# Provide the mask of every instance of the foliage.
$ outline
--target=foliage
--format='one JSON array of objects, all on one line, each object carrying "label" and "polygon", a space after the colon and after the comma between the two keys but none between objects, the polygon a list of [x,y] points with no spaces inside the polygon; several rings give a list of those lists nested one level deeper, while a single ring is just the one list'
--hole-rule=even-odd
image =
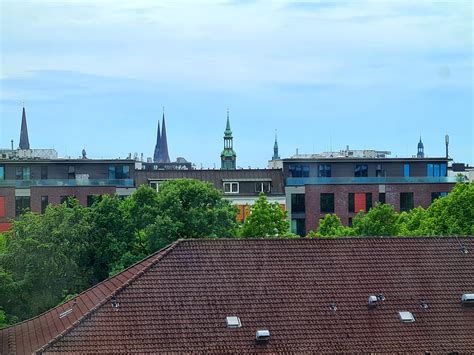
[{"label": "foliage", "polygon": [[366,213],[360,212],[354,217],[353,226],[356,235],[363,236],[394,236],[398,234],[398,226],[397,222],[398,216],[392,205],[378,203]]},{"label": "foliage", "polygon": [[281,236],[279,237],[289,236],[289,223],[286,218],[286,211],[283,211],[277,203],[270,203],[265,195],[261,193],[255,204],[251,207],[250,214],[243,225],[240,233],[242,237],[272,237]]},{"label": "foliage", "polygon": [[317,232],[312,231],[311,230],[307,237],[331,237],[350,236],[354,235],[354,231],[352,228],[343,226],[340,219],[337,215],[333,214],[326,214],[324,218],[320,220],[319,226]]}]

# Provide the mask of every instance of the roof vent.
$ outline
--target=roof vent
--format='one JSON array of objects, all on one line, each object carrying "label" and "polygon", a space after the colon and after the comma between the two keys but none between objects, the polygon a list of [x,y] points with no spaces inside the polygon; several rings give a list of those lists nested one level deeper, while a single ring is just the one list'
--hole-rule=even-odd
[{"label": "roof vent", "polygon": [[411,312],[405,311],[400,311],[399,314],[400,320],[404,323],[411,323],[415,322],[415,320],[414,316]]},{"label": "roof vent", "polygon": [[378,300],[377,296],[373,295],[370,295],[368,298],[368,307],[371,308],[375,308],[377,304]]},{"label": "roof vent", "polygon": [[474,306],[474,294],[463,294],[461,298],[461,301],[462,305],[467,306]]},{"label": "roof vent", "polygon": [[470,253],[469,252],[467,248],[467,247],[462,244],[461,243],[460,249],[461,253],[466,254]]},{"label": "roof vent", "polygon": [[113,296],[111,300],[111,304],[113,309],[116,310],[118,309],[119,305],[119,303],[115,296]]},{"label": "roof vent", "polygon": [[330,307],[331,311],[336,312],[337,308],[337,306],[335,302],[332,302],[330,305]]},{"label": "roof vent", "polygon": [[240,328],[241,326],[240,318],[236,316],[227,316],[226,319],[226,323],[228,328]]},{"label": "roof vent", "polygon": [[420,307],[423,309],[428,309],[428,303],[426,299],[421,299],[420,302]]},{"label": "roof vent", "polygon": [[69,309],[68,309],[64,311],[61,313],[60,313],[59,317],[60,319],[65,317],[73,312],[73,309],[71,308]]},{"label": "roof vent", "polygon": [[270,339],[270,334],[269,330],[265,329],[261,329],[263,330],[257,330],[256,333],[256,341],[260,343],[267,343]]}]

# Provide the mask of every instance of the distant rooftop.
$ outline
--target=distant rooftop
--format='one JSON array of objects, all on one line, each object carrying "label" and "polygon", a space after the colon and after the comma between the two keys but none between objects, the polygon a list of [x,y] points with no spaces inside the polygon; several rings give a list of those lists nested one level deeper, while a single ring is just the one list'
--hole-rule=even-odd
[{"label": "distant rooftop", "polygon": [[338,151],[334,151],[318,153],[310,154],[299,154],[297,150],[295,155],[291,156],[290,159],[307,159],[330,158],[387,158],[391,153],[390,151],[366,150],[368,149],[360,150],[355,150],[349,149],[349,145],[345,149]]}]

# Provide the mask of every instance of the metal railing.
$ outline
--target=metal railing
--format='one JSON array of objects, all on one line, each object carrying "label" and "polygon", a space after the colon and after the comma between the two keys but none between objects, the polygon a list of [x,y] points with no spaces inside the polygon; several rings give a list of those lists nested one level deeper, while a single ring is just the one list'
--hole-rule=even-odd
[{"label": "metal railing", "polygon": [[134,179],[46,179],[44,180],[0,180],[0,187],[13,187],[21,189],[21,188],[40,187],[53,187],[64,186],[68,187],[81,186],[104,186],[127,187],[134,187]]},{"label": "metal railing", "polygon": [[357,184],[421,184],[444,183],[457,183],[457,177],[306,177],[302,178],[286,178],[286,186],[320,185],[327,185],[334,184],[338,185]]}]

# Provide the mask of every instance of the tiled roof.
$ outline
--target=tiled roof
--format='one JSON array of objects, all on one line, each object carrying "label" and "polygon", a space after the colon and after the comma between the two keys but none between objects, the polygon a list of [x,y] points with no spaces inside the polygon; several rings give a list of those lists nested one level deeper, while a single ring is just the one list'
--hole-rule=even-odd
[{"label": "tiled roof", "polygon": [[[180,241],[111,279],[81,294],[75,306],[70,302],[38,317],[0,332],[2,353],[25,353],[41,350],[46,353],[69,352],[91,353],[176,352],[236,353],[261,352],[371,352],[375,353],[412,352],[449,352],[472,353],[474,349],[474,307],[460,306],[461,294],[474,292],[474,238],[349,238],[327,239],[209,239]],[[255,343],[255,332],[259,329],[269,329],[271,336],[270,341],[264,345]],[[381,294],[386,298],[373,309],[367,307],[367,296]],[[415,323],[401,323],[398,311],[408,311],[414,313]],[[226,328],[226,316],[239,316],[242,327]],[[74,312],[59,320],[59,314],[72,306]],[[112,307],[112,294],[118,303],[117,309]],[[420,300],[426,300],[427,308],[420,307]],[[335,302],[337,310],[331,310],[330,304]],[[469,253],[461,252],[462,244]]]}]

